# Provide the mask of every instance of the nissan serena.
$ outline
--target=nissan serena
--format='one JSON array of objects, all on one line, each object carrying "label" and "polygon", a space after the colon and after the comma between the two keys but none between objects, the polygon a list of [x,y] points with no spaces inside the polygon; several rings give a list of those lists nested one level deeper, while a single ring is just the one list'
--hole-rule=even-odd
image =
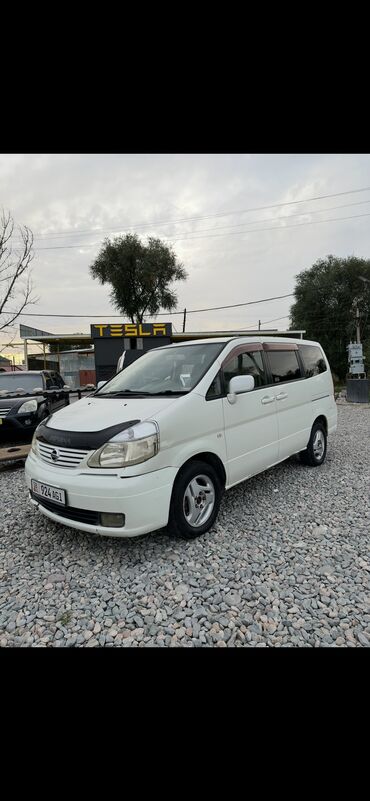
[{"label": "nissan serena", "polygon": [[207,531],[215,522],[224,491],[297,453],[305,464],[318,468],[325,459],[328,437],[336,430],[337,416],[332,379],[327,359],[318,342],[274,337],[231,337],[189,341],[153,349],[121,371],[90,396],[49,416],[36,429],[26,465],[26,479],[32,504],[42,513],[53,520],[84,531],[113,536],[130,537],[166,527],[172,535],[193,538]]}]

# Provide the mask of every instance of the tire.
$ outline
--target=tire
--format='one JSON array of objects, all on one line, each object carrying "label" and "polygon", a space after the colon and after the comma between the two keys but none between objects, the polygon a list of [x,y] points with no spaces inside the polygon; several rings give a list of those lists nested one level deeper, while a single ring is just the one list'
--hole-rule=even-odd
[{"label": "tire", "polygon": [[299,454],[300,459],[303,464],[313,467],[320,466],[325,460],[327,448],[327,437],[324,425],[320,422],[318,422],[313,425],[310,438],[306,449]]},{"label": "tire", "polygon": [[193,539],[203,534],[213,526],[217,516],[223,492],[223,488],[217,473],[211,465],[201,461],[191,461],[181,469],[175,481],[172,493],[167,530],[170,536],[188,539]]}]

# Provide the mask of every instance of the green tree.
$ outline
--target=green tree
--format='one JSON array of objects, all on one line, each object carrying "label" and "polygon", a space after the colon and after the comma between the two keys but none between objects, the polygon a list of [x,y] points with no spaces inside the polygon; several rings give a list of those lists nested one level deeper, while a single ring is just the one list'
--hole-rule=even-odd
[{"label": "green tree", "polygon": [[343,379],[347,372],[347,343],[356,339],[355,308],[357,303],[360,314],[360,331],[365,353],[369,352],[370,340],[370,285],[360,280],[361,275],[370,281],[370,260],[355,257],[341,258],[330,255],[323,259],[319,259],[312,267],[301,272],[296,278],[295,301],[291,309],[291,329],[305,329],[305,338],[317,340],[322,344],[330,363],[333,372]]},{"label": "green tree", "polygon": [[113,241],[106,239],[99,254],[90,268],[91,275],[103,284],[110,283],[112,287],[110,295],[111,301],[116,308],[129,317],[132,322],[143,322],[144,313],[155,315],[161,309],[170,311],[177,306],[177,296],[171,287],[172,282],[186,279],[187,274],[182,264],[178,262],[172,248],[156,238],[148,238],[148,244],[142,243],[136,234],[116,237]]}]

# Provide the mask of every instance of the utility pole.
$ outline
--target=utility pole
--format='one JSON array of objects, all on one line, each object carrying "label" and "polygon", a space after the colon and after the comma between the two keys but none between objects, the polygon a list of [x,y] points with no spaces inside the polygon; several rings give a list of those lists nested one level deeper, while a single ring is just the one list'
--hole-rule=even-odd
[{"label": "utility pole", "polygon": [[185,332],[186,322],[186,317],[187,311],[185,307],[184,309],[183,326],[183,332]]},{"label": "utility pole", "polygon": [[360,327],[359,323],[360,317],[358,306],[356,304],[356,342],[359,344],[361,340],[360,339]]},{"label": "utility pole", "polygon": [[261,320],[259,320],[258,323],[258,329],[260,332],[261,326]]}]

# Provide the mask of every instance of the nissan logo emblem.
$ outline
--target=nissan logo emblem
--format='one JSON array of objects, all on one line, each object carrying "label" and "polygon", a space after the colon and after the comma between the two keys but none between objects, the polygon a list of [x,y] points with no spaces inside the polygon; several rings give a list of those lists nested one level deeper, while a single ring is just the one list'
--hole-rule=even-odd
[{"label": "nissan logo emblem", "polygon": [[54,449],[53,449],[51,453],[51,458],[53,462],[57,461],[59,457],[59,453],[58,450]]}]

